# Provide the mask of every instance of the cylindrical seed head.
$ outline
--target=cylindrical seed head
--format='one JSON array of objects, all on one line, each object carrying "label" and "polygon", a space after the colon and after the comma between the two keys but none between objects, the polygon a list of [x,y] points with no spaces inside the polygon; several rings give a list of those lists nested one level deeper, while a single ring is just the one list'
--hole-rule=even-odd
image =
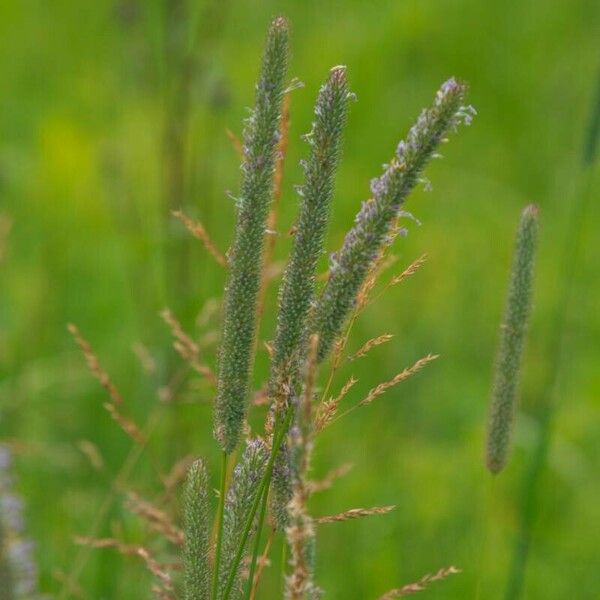
[{"label": "cylindrical seed head", "polygon": [[501,329],[492,387],[487,437],[485,462],[488,469],[494,474],[498,473],[506,466],[514,420],[522,359],[531,305],[535,261],[538,233],[538,208],[534,205],[529,205],[523,210],[517,233],[504,318]]}]

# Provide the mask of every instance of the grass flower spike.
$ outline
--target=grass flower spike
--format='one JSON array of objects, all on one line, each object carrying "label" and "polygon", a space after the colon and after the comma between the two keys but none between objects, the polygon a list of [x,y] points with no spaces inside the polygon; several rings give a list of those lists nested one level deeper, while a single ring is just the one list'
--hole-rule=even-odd
[{"label": "grass flower spike", "polygon": [[356,218],[355,225],[349,232],[340,251],[331,257],[330,276],[318,304],[315,327],[321,338],[317,357],[321,362],[331,349],[356,301],[358,292],[370,269],[386,242],[403,203],[408,195],[421,179],[420,174],[448,132],[461,122],[470,123],[474,110],[463,105],[467,86],[450,78],[438,91],[432,107],[423,111],[409,133],[407,140],[399,143],[395,155],[381,176],[371,181],[372,198],[364,203]]},{"label": "grass flower spike", "polygon": [[[311,131],[305,138],[310,146],[310,155],[302,164],[305,175],[305,184],[297,188],[301,200],[292,253],[284,276],[280,292],[278,318],[269,385],[269,392],[277,418],[281,418],[281,412],[288,400],[287,396],[296,392],[299,372],[306,359],[309,312],[314,303],[316,271],[318,260],[324,250],[324,241],[334,189],[334,177],[339,162],[343,130],[346,122],[349,101],[352,97],[348,89],[345,67],[333,67],[326,83],[321,87],[315,106],[315,118]],[[292,469],[289,453],[285,451],[280,453],[274,467],[272,503],[273,513],[278,527],[283,528],[287,523],[287,507],[292,495],[291,483]]]},{"label": "grass flower spike", "polygon": [[185,487],[184,510],[184,530],[185,534],[184,549],[184,570],[185,600],[201,600],[209,597],[210,587],[209,545],[210,535],[209,504],[207,474],[203,461],[197,460],[191,465]]},{"label": "grass flower spike", "polygon": [[345,67],[334,67],[320,91],[315,108],[315,120],[311,131],[305,138],[310,146],[310,157],[301,163],[305,174],[305,183],[297,189],[301,199],[300,210],[291,257],[281,286],[276,338],[275,337],[271,387],[277,384],[282,370],[289,368],[288,379],[295,380],[298,367],[306,351],[306,337],[308,313],[313,301],[317,262],[322,253],[334,187],[334,175],[339,162],[342,134],[345,125],[350,94],[348,88]]},{"label": "grass flower spike", "polygon": [[265,229],[269,203],[272,195],[275,158],[288,58],[288,27],[284,18],[276,18],[272,23],[268,33],[261,71],[256,90],[256,106],[246,124],[244,135],[244,157],[242,167],[242,180],[240,196],[237,200],[237,220],[234,240],[229,261],[229,273],[224,303],[224,321],[219,363],[218,390],[215,405],[215,435],[225,453],[230,453],[237,445],[245,415],[256,325],[257,300],[260,278]]},{"label": "grass flower spike", "polygon": [[502,325],[492,389],[487,438],[486,459],[487,468],[494,474],[499,473],[506,464],[514,418],[521,363],[531,305],[535,258],[538,233],[538,208],[534,205],[529,205],[523,211],[518,229],[504,319]]}]

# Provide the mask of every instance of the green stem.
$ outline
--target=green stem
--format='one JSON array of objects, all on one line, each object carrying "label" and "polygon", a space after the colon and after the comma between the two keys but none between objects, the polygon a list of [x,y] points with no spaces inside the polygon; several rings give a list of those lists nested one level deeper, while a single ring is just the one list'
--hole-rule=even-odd
[{"label": "green stem", "polygon": [[251,508],[232,564],[221,600],[228,600],[236,575],[238,567],[241,561],[244,549],[250,533],[259,504],[264,494],[268,492],[275,459],[289,427],[293,413],[293,409],[290,405],[287,410],[283,424],[279,428],[275,428],[271,450],[267,465]]},{"label": "green stem", "polygon": [[288,545],[287,540],[284,534],[283,541],[281,559],[281,597],[283,598],[285,593],[286,577],[287,555],[287,551]]},{"label": "green stem", "polygon": [[223,520],[225,502],[226,490],[227,464],[228,456],[223,450],[222,454],[221,469],[221,481],[217,520],[217,534],[215,558],[213,574],[212,591],[211,599],[217,600],[217,596],[219,576],[219,571],[222,542]]},{"label": "green stem", "polygon": [[254,546],[250,568],[246,598],[249,600],[251,596],[253,587],[258,554],[259,550],[261,533],[265,516],[268,496],[268,488],[263,491],[258,523],[257,526],[256,536]]}]

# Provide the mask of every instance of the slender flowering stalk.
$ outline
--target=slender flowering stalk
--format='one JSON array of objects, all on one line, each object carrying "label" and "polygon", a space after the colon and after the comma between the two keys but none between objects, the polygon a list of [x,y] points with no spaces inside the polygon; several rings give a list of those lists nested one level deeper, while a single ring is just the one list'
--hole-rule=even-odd
[{"label": "slender flowering stalk", "polygon": [[185,486],[184,499],[184,574],[185,600],[204,600],[209,598],[211,578],[209,560],[209,545],[210,533],[208,485],[206,468],[202,460],[196,460],[190,468]]},{"label": "slender flowering stalk", "polygon": [[229,274],[224,303],[224,322],[219,365],[218,390],[215,406],[215,436],[224,451],[230,454],[237,445],[245,416],[256,325],[257,300],[260,281],[264,236],[269,203],[272,195],[275,158],[288,57],[288,27],[284,18],[276,18],[271,24],[267,38],[261,71],[256,91],[256,106],[247,122],[244,134],[244,152],[241,191],[237,204],[237,219],[235,235],[229,261]]},{"label": "slender flowering stalk", "polygon": [[319,301],[314,327],[320,336],[318,358],[321,362],[331,349],[355,303],[360,288],[390,234],[401,207],[408,195],[421,179],[420,175],[426,164],[434,155],[436,149],[448,132],[463,122],[469,124],[474,112],[473,108],[463,106],[467,86],[451,78],[441,86],[431,107],[423,111],[409,133],[407,140],[399,143],[395,155],[381,176],[371,181],[372,198],[363,204],[355,220],[355,225],[347,235],[340,251],[331,257],[330,275]]},{"label": "slender flowering stalk", "polygon": [[[233,579],[231,589],[235,596],[241,591],[240,580],[240,564],[236,560],[236,552],[242,540],[243,530],[249,516],[252,505],[267,464],[268,452],[263,442],[259,440],[253,440],[248,443],[239,464],[235,467],[231,485],[226,498],[223,526],[223,543],[221,555],[221,569],[219,575],[219,589],[217,598],[224,599],[226,595],[229,579]],[[254,523],[251,529],[249,538],[255,528],[255,516]],[[232,568],[235,572],[231,578]],[[243,544],[248,544],[246,539]]]},{"label": "slender flowering stalk", "polygon": [[[315,106],[315,118],[311,131],[305,138],[311,147],[308,159],[301,162],[305,175],[305,183],[297,189],[301,200],[292,253],[282,283],[279,301],[279,310],[269,386],[269,394],[278,417],[289,399],[281,396],[293,394],[298,382],[298,373],[306,358],[309,311],[314,302],[316,271],[318,260],[324,250],[324,240],[330,213],[331,202],[334,190],[334,177],[339,162],[343,130],[346,122],[349,102],[352,96],[349,92],[345,67],[339,66],[332,69],[326,82],[321,88]],[[272,510],[277,526],[281,529],[287,525],[287,505],[292,497],[290,456],[287,450],[279,453],[273,472]]]},{"label": "slender flowering stalk", "polygon": [[487,468],[494,474],[498,473],[506,466],[514,417],[522,357],[531,305],[535,259],[538,233],[538,209],[534,204],[524,208],[518,229],[504,319],[501,330],[498,352],[492,388],[489,420],[487,436],[486,461]]}]

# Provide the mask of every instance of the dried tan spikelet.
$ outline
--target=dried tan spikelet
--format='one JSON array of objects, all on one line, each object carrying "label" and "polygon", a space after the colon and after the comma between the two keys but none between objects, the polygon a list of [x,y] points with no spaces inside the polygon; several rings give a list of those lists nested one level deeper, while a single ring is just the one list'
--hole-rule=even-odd
[{"label": "dried tan spikelet", "polygon": [[73,337],[75,341],[80,348],[83,354],[89,369],[92,374],[101,384],[109,394],[112,402],[116,405],[121,405],[123,402],[122,397],[106,372],[102,367],[97,357],[88,341],[83,337],[76,325],[72,324],[68,324],[67,328],[69,332]]},{"label": "dried tan spikelet", "polygon": [[160,600],[175,600],[173,595],[170,594],[165,590],[159,586],[155,585],[151,586],[151,591],[154,595],[156,597]]},{"label": "dried tan spikelet", "polygon": [[338,514],[325,516],[314,519],[315,523],[320,524],[340,522],[376,515],[386,514],[392,511],[396,507],[393,505],[392,506],[374,507],[366,509],[360,508],[351,509],[347,511]]},{"label": "dried tan spikelet", "polygon": [[428,259],[428,254],[424,254],[413,262],[403,271],[399,274],[393,277],[389,284],[391,286],[396,285],[405,279],[413,275],[425,264]]},{"label": "dried tan spikelet", "polygon": [[103,470],[104,466],[104,460],[98,446],[89,440],[83,439],[77,443],[77,446],[87,459],[94,470],[99,471]]},{"label": "dried tan spikelet", "polygon": [[126,544],[114,538],[93,538],[81,536],[76,536],[73,541],[79,545],[88,546],[97,549],[113,548],[123,555],[132,556],[137,556],[143,560],[146,567],[150,573],[158,579],[165,592],[174,592],[175,588],[171,576],[167,571],[165,566],[160,563],[153,557],[148,549],[140,545]]},{"label": "dried tan spikelet", "polygon": [[[368,303],[371,291],[372,291],[379,276],[380,270],[385,254],[383,250],[380,252],[358,292],[357,297],[355,311],[357,313],[361,312]],[[366,202],[372,202],[372,200]]]},{"label": "dried tan spikelet", "polygon": [[212,385],[216,385],[216,376],[209,366],[201,362],[199,345],[186,333],[179,322],[172,313],[170,309],[166,308],[161,312],[161,316],[169,328],[174,339],[173,347],[176,351],[196,372],[205,377]]},{"label": "dried tan spikelet", "polygon": [[132,350],[136,357],[137,357],[144,372],[150,375],[155,374],[157,370],[156,362],[154,358],[151,354],[148,348],[141,342],[137,341],[132,344]]},{"label": "dried tan spikelet", "polygon": [[207,300],[203,305],[196,318],[196,323],[197,327],[202,328],[207,326],[211,321],[218,313],[220,308],[220,300],[214,297]]},{"label": "dried tan spikelet", "polygon": [[137,444],[141,446],[145,445],[145,437],[135,422],[127,418],[120,412],[118,407],[114,404],[106,401],[103,406],[113,419],[130,438]]},{"label": "dried tan spikelet", "polygon": [[88,600],[89,598],[81,586],[76,581],[71,581],[65,572],[59,569],[54,569],[52,573],[53,578],[62,586],[71,597],[76,598],[80,600]]},{"label": "dried tan spikelet", "polygon": [[393,334],[384,334],[377,337],[373,338],[369,340],[356,352],[347,360],[351,361],[363,357],[373,348],[388,342],[393,338]]},{"label": "dried tan spikelet", "polygon": [[165,501],[171,497],[176,492],[179,485],[186,477],[190,467],[194,460],[194,455],[187,455],[177,461],[166,475],[160,477],[164,488],[164,492],[163,501]]},{"label": "dried tan spikelet", "polygon": [[330,489],[336,480],[346,475],[353,467],[353,463],[345,463],[328,472],[321,480],[316,481],[312,481],[308,483],[309,492],[312,494]]},{"label": "dried tan spikelet", "polygon": [[231,143],[233,148],[241,161],[244,157],[243,144],[240,138],[232,131],[228,127],[225,130],[227,137]]},{"label": "dried tan spikelet", "polygon": [[371,403],[376,398],[384,393],[390,388],[404,381],[419,371],[432,361],[438,358],[439,355],[428,354],[428,355],[420,359],[411,366],[405,369],[390,380],[380,384],[370,390],[366,398],[361,401],[358,406],[363,406]]},{"label": "dried tan spikelet", "polygon": [[309,342],[309,348],[306,368],[304,376],[304,390],[302,402],[302,409],[304,417],[305,428],[312,431],[312,405],[318,366],[317,357],[319,334],[311,334]]},{"label": "dried tan spikelet", "polygon": [[184,540],[184,535],[182,530],[174,524],[170,516],[165,512],[161,510],[148,501],[142,498],[133,492],[130,492],[125,507],[129,510],[143,519],[148,525],[150,529],[162,535],[173,544],[181,546]]},{"label": "dried tan spikelet", "polygon": [[[401,230],[397,219],[396,224],[390,233],[386,244],[382,247],[357,295],[357,300],[355,309],[355,313],[358,314],[369,304],[372,290],[383,272],[396,262],[397,258],[395,256],[386,254]],[[372,198],[369,202],[373,202]]]},{"label": "dried tan spikelet", "polygon": [[201,222],[192,219],[180,210],[175,210],[170,212],[174,217],[181,221],[183,224],[193,236],[201,241],[205,248],[213,257],[218,264],[224,267],[228,265],[227,260],[223,254],[218,249],[203,225]]},{"label": "dried tan spikelet", "polygon": [[199,353],[199,348],[195,341],[188,335],[184,331],[181,325],[169,308],[166,308],[161,312],[161,316],[167,325],[168,325],[173,336],[181,345],[182,351],[195,358]]},{"label": "dried tan spikelet", "polygon": [[425,590],[428,585],[433,582],[442,580],[452,575],[460,573],[462,571],[453,566],[440,569],[435,573],[426,575],[416,582],[406,585],[401,588],[393,589],[378,598],[378,600],[394,600],[392,599],[403,597]]},{"label": "dried tan spikelet", "polygon": [[304,600],[313,587],[311,572],[311,567],[308,561],[315,534],[313,525],[314,521],[306,513],[306,490],[301,483],[296,487],[289,509],[292,523],[286,529],[286,536],[291,552],[290,564],[292,569],[291,573],[286,579],[286,600]]},{"label": "dried tan spikelet", "polygon": [[83,354],[89,369],[92,374],[101,384],[108,393],[110,397],[110,402],[106,402],[102,405],[109,413],[113,419],[130,438],[137,444],[141,446],[145,444],[145,438],[138,426],[134,422],[123,415],[119,410],[119,406],[123,404],[123,400],[116,387],[102,367],[97,357],[88,341],[84,338],[77,327],[73,324],[68,324],[68,330],[71,334],[80,348]]},{"label": "dried tan spikelet", "polygon": [[271,562],[269,556],[276,531],[276,529],[272,529],[262,554],[257,560],[257,569],[253,580],[251,592],[248,600],[255,600],[258,587],[265,568],[271,565]]},{"label": "dried tan spikelet", "polygon": [[353,386],[358,380],[352,375],[349,380],[345,383],[340,392],[336,397],[322,403],[319,407],[315,421],[315,429],[317,433],[321,431],[331,423],[335,417],[339,404]]}]

